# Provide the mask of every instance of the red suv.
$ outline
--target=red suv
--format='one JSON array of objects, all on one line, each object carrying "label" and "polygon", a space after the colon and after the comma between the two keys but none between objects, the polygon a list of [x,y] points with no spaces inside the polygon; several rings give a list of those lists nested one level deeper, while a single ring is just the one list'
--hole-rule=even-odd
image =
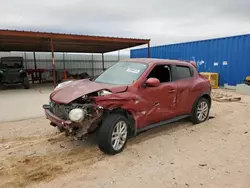
[{"label": "red suv", "polygon": [[50,96],[50,104],[43,106],[47,118],[51,121],[51,125],[56,127],[67,134],[81,139],[85,134],[92,132],[97,131],[99,148],[104,152],[110,154],[115,154],[121,152],[124,148],[128,138],[137,134],[142,131],[189,117],[195,124],[207,121],[211,105],[211,85],[207,79],[198,74],[195,66],[191,63],[172,60],[150,59],[127,59],[119,62],[109,68],[96,78],[64,82],[57,86]]}]

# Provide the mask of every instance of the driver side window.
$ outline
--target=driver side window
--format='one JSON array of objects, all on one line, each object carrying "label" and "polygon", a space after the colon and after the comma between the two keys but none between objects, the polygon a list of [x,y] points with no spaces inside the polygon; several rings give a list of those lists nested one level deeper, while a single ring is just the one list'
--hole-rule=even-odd
[{"label": "driver side window", "polygon": [[169,65],[156,65],[149,74],[147,78],[147,79],[150,78],[155,78],[159,79],[160,83],[164,83],[172,81],[171,80],[171,69]]}]

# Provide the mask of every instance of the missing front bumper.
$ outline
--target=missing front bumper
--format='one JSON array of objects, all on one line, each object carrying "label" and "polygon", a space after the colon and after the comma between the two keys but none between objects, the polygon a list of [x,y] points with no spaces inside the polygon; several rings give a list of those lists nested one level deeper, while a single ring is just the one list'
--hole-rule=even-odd
[{"label": "missing front bumper", "polygon": [[52,122],[50,123],[52,126],[60,128],[60,130],[62,130],[67,134],[65,135],[69,135],[77,139],[82,139],[82,137],[86,134],[90,132],[92,132],[98,127],[98,123],[99,123],[101,119],[102,113],[98,112],[95,116],[92,116],[87,119],[86,119],[79,123],[73,122],[69,120],[64,120],[58,117],[52,113],[51,109],[51,105],[43,105],[43,109],[44,107],[46,117]]}]

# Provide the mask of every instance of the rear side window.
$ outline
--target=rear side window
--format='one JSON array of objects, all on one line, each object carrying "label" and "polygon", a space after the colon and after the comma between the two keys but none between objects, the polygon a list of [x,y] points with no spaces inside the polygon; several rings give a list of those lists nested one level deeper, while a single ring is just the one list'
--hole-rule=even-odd
[{"label": "rear side window", "polygon": [[178,79],[182,79],[191,78],[193,76],[191,71],[190,67],[186,66],[176,66],[177,71],[178,75]]}]

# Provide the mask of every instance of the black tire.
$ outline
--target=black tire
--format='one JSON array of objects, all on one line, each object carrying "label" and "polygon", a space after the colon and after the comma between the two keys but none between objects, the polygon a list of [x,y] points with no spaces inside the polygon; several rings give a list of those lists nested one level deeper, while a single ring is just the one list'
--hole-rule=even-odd
[{"label": "black tire", "polygon": [[0,83],[0,88],[1,90],[4,89],[4,84]]},{"label": "black tire", "polygon": [[28,77],[26,77],[23,79],[23,83],[22,83],[25,89],[29,89],[30,87]]},{"label": "black tire", "polygon": [[[194,104],[192,113],[191,117],[191,121],[195,124],[197,124],[201,123],[205,121],[209,118],[210,107],[210,103],[209,100],[203,97],[201,98]],[[199,119],[198,116],[198,112],[197,114],[198,108],[201,104],[202,103],[206,103],[208,108],[208,111],[206,117],[204,115],[204,119]]]},{"label": "black tire", "polygon": [[[127,119],[127,118],[120,114],[116,113],[115,114],[111,114],[105,119],[104,120],[99,130],[98,135],[98,145],[101,151],[107,154],[115,155],[116,154],[122,152],[125,146],[129,135],[128,136],[129,130],[129,122]],[[116,150],[113,148],[111,138],[112,140],[112,134],[114,130],[114,129],[118,122],[125,122],[126,124],[127,135],[124,143],[122,147],[118,150]]]}]

